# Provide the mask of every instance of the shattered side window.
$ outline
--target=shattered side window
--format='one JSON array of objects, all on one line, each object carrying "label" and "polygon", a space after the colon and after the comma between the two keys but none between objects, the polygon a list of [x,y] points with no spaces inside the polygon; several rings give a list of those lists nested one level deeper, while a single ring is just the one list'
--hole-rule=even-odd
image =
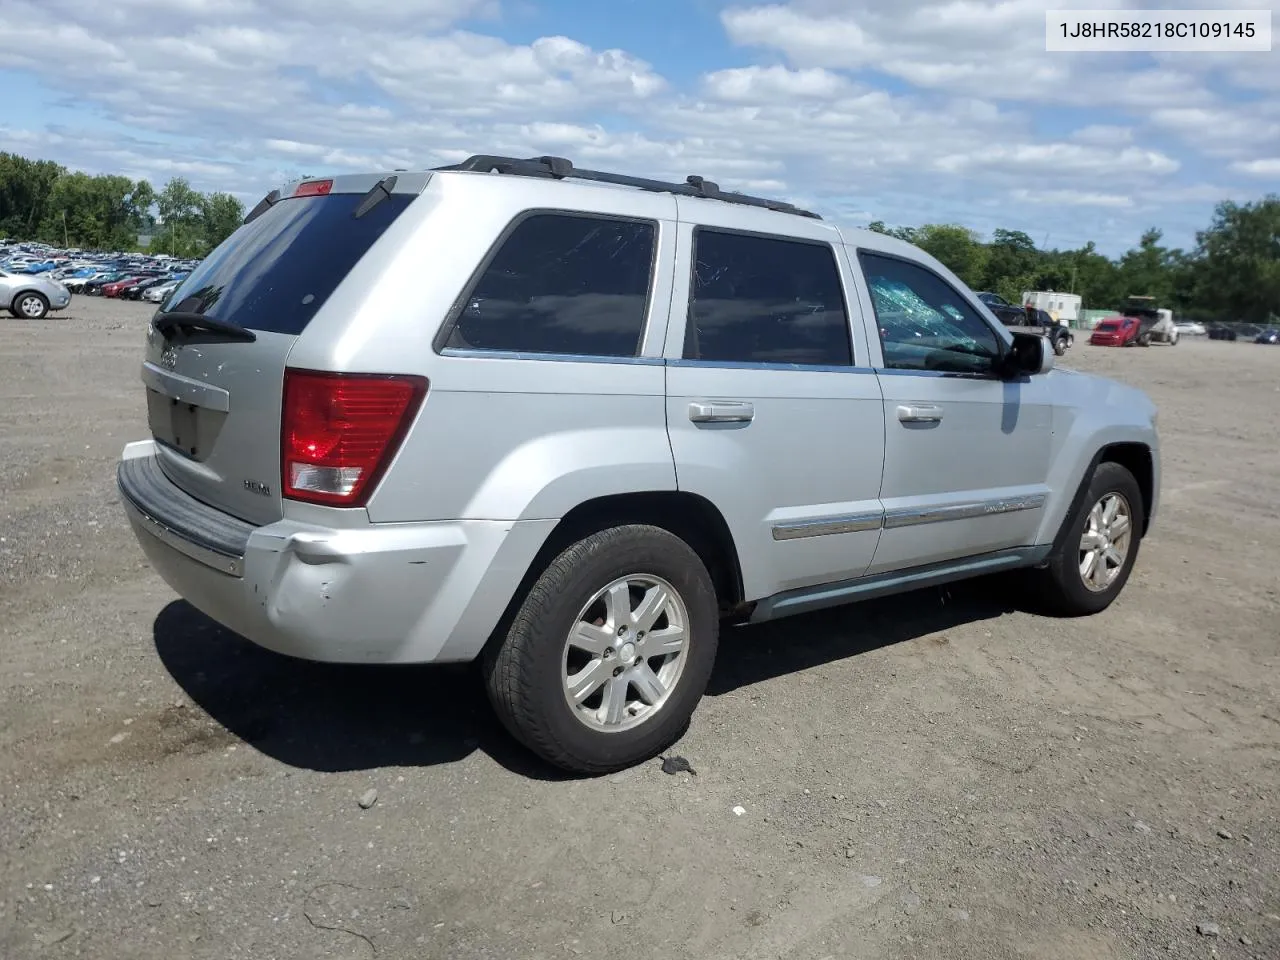
[{"label": "shattered side window", "polygon": [[875,310],[886,367],[894,369],[920,369],[944,372],[989,374],[1000,355],[999,343],[993,331],[957,292],[932,272],[909,262],[861,251],[859,258]]},{"label": "shattered side window", "polygon": [[656,227],[654,223],[580,215],[535,214],[522,219],[508,235],[471,291],[446,343],[446,347],[510,352],[615,357],[637,356],[641,344],[653,271]]}]

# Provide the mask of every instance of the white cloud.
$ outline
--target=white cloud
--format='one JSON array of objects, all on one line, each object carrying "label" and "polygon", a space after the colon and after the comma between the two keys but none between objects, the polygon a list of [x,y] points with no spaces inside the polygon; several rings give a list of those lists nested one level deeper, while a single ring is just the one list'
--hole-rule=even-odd
[{"label": "white cloud", "polygon": [[1251,176],[1274,178],[1275,182],[1280,182],[1280,156],[1249,161],[1243,161],[1232,164],[1232,169]]},{"label": "white cloud", "polygon": [[1130,196],[1107,193],[1066,190],[1043,190],[1037,191],[1020,188],[1014,190],[1012,195],[1015,200],[1022,203],[1044,204],[1061,207],[1079,207],[1130,208],[1135,204]]},{"label": "white cloud", "polygon": [[1073,131],[1070,136],[1071,140],[1078,143],[1095,146],[1114,146],[1131,144],[1134,138],[1134,133],[1132,127],[1102,124],[1094,124]]},{"label": "white cloud", "polygon": [[704,85],[709,97],[723,101],[750,102],[754,101],[797,98],[828,99],[845,92],[850,86],[846,79],[825,69],[791,70],[775,65],[766,67],[756,66],[727,69],[708,74],[704,78]]},{"label": "white cloud", "polygon": [[1005,171],[1036,170],[1047,173],[1104,175],[1128,173],[1145,174],[1170,174],[1179,168],[1179,162],[1159,152],[1132,147],[1115,150],[1065,143],[1011,145],[997,144],[976,152],[941,156],[934,163],[939,170],[955,173],[987,168]]},{"label": "white cloud", "polygon": [[[840,0],[730,7],[720,15],[731,41],[744,46],[776,51],[799,67],[881,71],[922,88],[1011,101],[1086,105],[1125,104],[1136,107],[1206,101],[1209,94],[1195,78],[1172,65],[1137,69],[1118,67],[1115,55],[1045,53],[1045,0]],[[1087,0],[1054,0],[1054,8],[1137,8],[1139,4]]]},{"label": "white cloud", "polygon": [[1280,149],[1280,112],[1274,102],[1242,106],[1206,108],[1172,108],[1154,111],[1148,119],[1151,125],[1174,135],[1209,156],[1243,158],[1260,153],[1270,153]]},{"label": "white cloud", "polygon": [[[359,168],[421,167],[456,161],[471,153],[564,154],[580,165],[678,179],[695,172],[732,188],[782,196],[846,222],[960,220],[988,233],[995,225],[1022,229],[1080,207],[1102,210],[1130,228],[1129,244],[1149,222],[1204,222],[1208,205],[1237,189],[1252,190],[1275,173],[1280,149],[1280,109],[1273,100],[1231,105],[1226,99],[1242,62],[1186,56],[1144,58],[1044,53],[1043,0],[804,0],[728,8],[720,17],[738,62],[711,65],[695,81],[677,84],[632,50],[586,46],[563,17],[564,33],[514,43],[493,35],[505,13],[495,0],[402,0],[371,12],[356,0],[122,0],[90,5],[81,0],[0,0],[0,61],[86,103],[84,129],[0,127],[0,146],[75,166],[161,180],[181,172],[200,189],[229,189],[254,198],[288,175]],[[1253,74],[1274,72],[1275,58],[1251,60]],[[1103,226],[1072,219],[1081,241]],[[1044,111],[1067,107],[1067,123]],[[1223,181],[1210,187],[1192,180],[1204,175]],[[1061,5],[1118,6],[1099,0]]]}]

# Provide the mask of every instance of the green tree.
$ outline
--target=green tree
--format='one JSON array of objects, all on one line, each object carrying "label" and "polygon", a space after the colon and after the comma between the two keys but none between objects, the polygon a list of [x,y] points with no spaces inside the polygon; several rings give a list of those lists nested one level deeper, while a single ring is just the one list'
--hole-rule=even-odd
[{"label": "green tree", "polygon": [[946,266],[969,286],[977,288],[983,279],[989,252],[972,231],[962,226],[949,224],[928,224],[916,230],[912,241]]},{"label": "green tree", "polygon": [[203,228],[203,239],[207,253],[216,247],[240,226],[245,214],[244,205],[231,194],[215,192],[201,198],[201,213]]},{"label": "green tree", "polygon": [[204,242],[202,225],[200,221],[201,207],[201,195],[193,189],[185,178],[177,177],[169,180],[157,196],[155,202],[158,211],[160,226],[152,241],[152,251],[157,252],[168,252],[177,256],[190,256],[189,250],[202,248]]},{"label": "green tree", "polygon": [[21,238],[34,237],[48,210],[49,196],[55,183],[67,172],[59,165],[50,161],[35,161],[15,154],[0,152],[0,235]]},{"label": "green tree", "polygon": [[1185,269],[1189,276],[1182,286],[1193,306],[1219,313],[1225,319],[1268,323],[1272,316],[1280,312],[1280,195],[1270,194],[1262,200],[1241,205],[1230,201],[1219,203],[1210,226],[1197,234],[1197,246]]},{"label": "green tree", "polygon": [[1159,229],[1151,228],[1143,233],[1138,246],[1124,254],[1119,263],[1119,280],[1125,289],[1125,296],[1152,296],[1161,304],[1171,304],[1174,288],[1174,274],[1181,265],[1183,258],[1181,251],[1171,250],[1161,245],[1162,233]]},{"label": "green tree", "polygon": [[870,231],[894,237],[909,242],[915,242],[916,229],[909,227],[897,227],[891,228],[886,226],[884,221],[878,220],[869,223],[868,228]]},{"label": "green tree", "polygon": [[986,289],[999,294],[1011,303],[1020,303],[1023,291],[1042,287],[1038,274],[1044,258],[1026,232],[997,229],[993,234],[981,272],[977,278],[978,289]]},{"label": "green tree", "polygon": [[156,194],[154,189],[148,181],[144,179],[135,183],[128,199],[132,224],[138,232],[149,232],[155,227],[155,217],[152,210],[156,202]]},{"label": "green tree", "polygon": [[126,177],[107,175],[91,176],[81,172],[65,173],[56,180],[49,191],[44,206],[44,214],[36,234],[39,239],[55,244],[69,243],[75,246],[116,249],[131,248],[137,244],[137,229],[130,200],[135,185]]}]

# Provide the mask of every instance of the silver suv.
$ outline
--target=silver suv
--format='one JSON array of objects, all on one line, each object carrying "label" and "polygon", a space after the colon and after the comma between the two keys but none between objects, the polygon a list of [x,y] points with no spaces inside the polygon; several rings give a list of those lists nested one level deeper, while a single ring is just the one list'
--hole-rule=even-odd
[{"label": "silver suv", "polygon": [[513,735],[550,762],[578,772],[607,772],[655,755],[683,733],[710,678],[721,624],[751,623],[999,571],[1019,571],[1031,596],[1056,615],[1086,615],[1106,609],[1125,584],[1158,503],[1159,463],[1155,408],[1143,393],[1114,382],[1059,369],[1040,335],[1010,333],[950,271],[917,248],[885,235],[838,228],[788,204],[723,191],[698,177],[676,184],[578,169],[564,159],[477,157],[448,168],[307,180],[270,193],[154,314],[141,370],[152,438],[126,446],[117,474],[123,504],[150,563],[177,592],[214,619],[264,647],[303,658],[344,663],[480,662],[491,701]]}]

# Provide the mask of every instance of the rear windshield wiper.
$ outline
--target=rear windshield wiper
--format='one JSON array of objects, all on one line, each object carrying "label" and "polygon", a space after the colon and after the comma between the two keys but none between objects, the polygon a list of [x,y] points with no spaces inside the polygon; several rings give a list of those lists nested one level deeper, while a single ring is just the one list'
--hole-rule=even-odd
[{"label": "rear windshield wiper", "polygon": [[281,199],[280,190],[274,189],[263,198],[249,213],[242,222],[242,225],[249,223],[261,216],[264,212]]},{"label": "rear windshield wiper", "polygon": [[353,219],[358,219],[364,216],[385,199],[390,198],[397,182],[398,178],[393,175],[381,180],[372,187],[363,198],[352,215]]},{"label": "rear windshield wiper", "polygon": [[204,314],[184,311],[171,311],[159,315],[153,322],[154,328],[168,339],[178,329],[208,333],[231,341],[256,342],[256,333],[231,321],[218,319]]}]

